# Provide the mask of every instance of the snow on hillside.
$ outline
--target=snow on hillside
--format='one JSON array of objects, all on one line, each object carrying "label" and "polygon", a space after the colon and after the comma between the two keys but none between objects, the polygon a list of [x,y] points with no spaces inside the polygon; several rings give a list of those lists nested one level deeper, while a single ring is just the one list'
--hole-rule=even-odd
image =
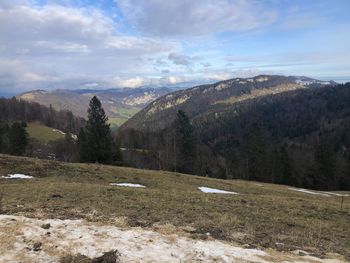
[{"label": "snow on hillside", "polygon": [[289,190],[300,192],[308,194],[317,195],[328,197],[330,197],[330,195],[343,197],[350,196],[347,194],[343,194],[330,192],[322,191],[316,191],[300,188],[296,188],[288,187]]},{"label": "snow on hillside", "polygon": [[139,188],[145,188],[145,186],[140,184],[126,183],[110,183],[110,185],[115,186],[122,186],[126,187]]},{"label": "snow on hillside", "polygon": [[205,187],[198,187],[199,190],[205,193],[209,193],[224,194],[237,194],[239,193],[229,191],[221,190],[213,188]]},{"label": "snow on hillside", "polygon": [[[102,226],[79,220],[57,220],[53,219],[43,220],[39,220],[16,216],[0,215],[0,233],[3,238],[8,237],[7,245],[13,248],[9,249],[0,248],[0,262],[15,262],[19,261],[26,262],[32,261],[49,263],[58,261],[58,255],[71,254],[81,254],[91,257],[96,257],[101,255],[105,252],[116,249],[121,253],[123,262],[191,262],[195,261],[206,262],[214,261],[225,262],[231,262],[238,258],[246,262],[267,262],[262,257],[267,255],[267,253],[257,249],[248,249],[232,246],[226,243],[219,241],[210,241],[194,240],[184,237],[180,237],[175,234],[171,235],[163,235],[159,233],[138,228],[126,230],[111,226]],[[36,244],[41,244],[40,246],[36,245],[36,249],[29,249]],[[17,231],[4,232],[11,228]],[[43,225],[49,226],[49,229],[43,229]],[[15,239],[9,237],[15,235]]]},{"label": "snow on hillside", "polygon": [[34,177],[32,176],[21,174],[10,174],[7,176],[3,176],[0,178],[9,179],[31,179]]},{"label": "snow on hillside", "polygon": [[42,220],[10,215],[0,215],[0,262],[25,262],[48,263],[59,262],[62,256],[82,254],[91,258],[99,257],[104,253],[116,249],[121,255],[121,262],[247,262],[257,262],[261,263],[272,262],[280,262],[281,258],[286,262],[318,262],[339,263],[343,262],[337,254],[332,254],[332,259],[326,258],[321,259],[299,250],[289,253],[271,250],[265,251],[259,249],[245,248],[213,239],[209,236],[207,240],[198,240],[189,238],[184,234],[180,234],[174,231],[163,233],[137,228],[123,228],[93,223],[82,220],[68,220],[50,219]]},{"label": "snow on hillside", "polygon": [[135,106],[139,105],[146,104],[158,98],[159,97],[157,94],[148,92],[144,92],[144,94],[140,96],[131,96],[127,98],[123,99],[123,103],[130,106]]}]

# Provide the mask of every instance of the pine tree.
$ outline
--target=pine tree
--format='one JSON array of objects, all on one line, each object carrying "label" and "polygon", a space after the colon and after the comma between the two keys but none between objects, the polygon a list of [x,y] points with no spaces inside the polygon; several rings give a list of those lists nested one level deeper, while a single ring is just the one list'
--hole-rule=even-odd
[{"label": "pine tree", "polygon": [[78,145],[79,157],[81,162],[89,162],[89,159],[88,146],[85,131],[85,129],[81,128],[79,133],[78,136]]},{"label": "pine tree", "polygon": [[109,164],[113,162],[113,142],[111,134],[110,125],[107,123],[108,119],[102,106],[98,98],[95,95],[91,100],[89,105],[88,114],[88,120],[85,129],[80,132],[78,140],[79,140],[79,144],[80,160],[83,162],[93,162],[104,163]]},{"label": "pine tree", "polygon": [[330,189],[334,188],[333,181],[334,183],[335,175],[336,162],[333,149],[331,144],[325,139],[321,140],[317,146],[314,153],[315,165],[317,173],[317,184],[314,186],[319,189]]},{"label": "pine tree", "polygon": [[290,157],[289,156],[287,150],[285,146],[282,146],[280,153],[279,168],[279,178],[278,183],[297,186],[298,183],[295,177],[294,178],[293,168]]},{"label": "pine tree", "polygon": [[4,143],[5,131],[3,126],[0,122],[0,153],[3,153],[4,149]]},{"label": "pine tree", "polygon": [[262,181],[266,180],[267,164],[267,159],[266,146],[260,126],[257,124],[253,124],[248,133],[247,144],[247,155],[248,177],[249,180],[258,180]]},{"label": "pine tree", "polygon": [[175,122],[176,140],[176,151],[177,151],[176,155],[177,161],[176,159],[178,169],[180,172],[191,173],[195,173],[196,157],[196,140],[194,128],[191,124],[188,117],[184,111],[179,110]]},{"label": "pine tree", "polygon": [[28,143],[28,135],[25,129],[25,125],[15,122],[17,123],[13,123],[8,133],[8,144],[9,142],[8,149],[9,153],[15,155],[23,155],[25,151],[26,147]]}]

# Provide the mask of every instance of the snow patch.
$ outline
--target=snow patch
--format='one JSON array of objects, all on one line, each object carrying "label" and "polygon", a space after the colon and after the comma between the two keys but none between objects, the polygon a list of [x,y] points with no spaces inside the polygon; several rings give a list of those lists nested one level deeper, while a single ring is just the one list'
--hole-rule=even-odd
[{"label": "snow patch", "polygon": [[220,91],[224,89],[228,88],[228,85],[224,83],[221,83],[215,87],[215,90]]},{"label": "snow patch", "polygon": [[260,77],[256,79],[256,82],[264,82],[268,80],[268,77]]},{"label": "snow patch", "polygon": [[205,193],[210,193],[225,194],[238,194],[240,193],[228,191],[216,189],[215,188],[203,187],[198,187],[199,190]]},{"label": "snow patch", "polygon": [[321,81],[313,79],[306,79],[300,78],[302,79],[296,79],[296,81],[295,81],[297,84],[306,85],[306,86],[314,84],[329,85],[332,83],[328,81]]},{"label": "snow patch", "polygon": [[289,190],[291,190],[300,192],[309,194],[318,195],[329,197],[330,195],[328,193],[322,192],[313,191],[305,189],[299,188],[292,188],[288,187]]},{"label": "snow patch", "polygon": [[[53,219],[41,220],[28,218],[20,216],[0,215],[0,236],[4,237],[0,241],[0,262],[33,262],[44,263],[59,262],[59,256],[66,254],[82,254],[91,258],[101,256],[105,252],[116,249],[121,253],[121,262],[262,262],[267,263],[262,257],[269,256],[266,252],[256,249],[241,248],[218,240],[196,240],[174,234],[167,235],[139,228],[124,229],[112,226],[104,226],[80,220],[63,220]],[[32,247],[35,242],[42,242],[41,252],[37,252],[27,248]],[[45,224],[50,224],[49,234],[41,226]],[[6,248],[10,245],[11,249]]]},{"label": "snow patch", "polygon": [[296,191],[309,194],[318,195],[329,197],[331,196],[346,197],[350,196],[349,194],[336,193],[327,191],[317,191],[309,190],[301,188],[296,188],[288,187],[289,191],[290,190]]},{"label": "snow patch", "polygon": [[131,187],[136,188],[145,188],[145,186],[140,184],[126,183],[110,183],[110,185],[117,186]]},{"label": "snow patch", "polygon": [[21,174],[10,174],[7,176],[2,176],[2,178],[9,179],[31,179],[34,177],[32,176]]},{"label": "snow patch", "polygon": [[130,96],[127,98],[123,100],[123,103],[130,106],[135,106],[143,104],[146,104],[158,98],[158,95],[154,94],[151,94],[147,92],[144,92],[144,94],[140,96],[134,97],[135,96]]},{"label": "snow patch", "polygon": [[66,133],[57,129],[52,129],[53,132],[61,133],[59,134],[65,135]]},{"label": "snow patch", "polygon": [[153,105],[152,106],[148,111],[147,114],[148,115],[154,114],[156,112],[168,109],[181,104],[185,103],[191,96],[186,94],[179,97],[175,98],[171,101],[167,101],[164,103],[160,102]]},{"label": "snow patch", "polygon": [[339,193],[329,192],[322,191],[322,193],[323,193],[336,196],[342,197],[346,197],[350,196],[349,194],[343,194]]}]

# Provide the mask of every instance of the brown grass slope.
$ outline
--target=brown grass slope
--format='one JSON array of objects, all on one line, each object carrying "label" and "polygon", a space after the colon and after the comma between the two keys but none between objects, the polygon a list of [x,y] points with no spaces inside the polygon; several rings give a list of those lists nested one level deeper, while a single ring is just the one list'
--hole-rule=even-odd
[{"label": "brown grass slope", "polygon": [[[300,248],[319,256],[328,252],[337,252],[350,258],[350,199],[346,196],[341,209],[341,197],[313,195],[289,190],[284,185],[261,184],[239,180],[219,180],[175,173],[90,164],[73,164],[27,158],[23,158],[0,155],[0,176],[15,173],[22,173],[34,176],[32,180],[14,180],[0,179],[0,191],[3,195],[2,206],[2,213],[44,218],[84,218],[92,221],[114,223],[123,218],[129,226],[154,227],[158,225],[170,224],[190,232],[194,238],[207,238],[208,234],[215,238],[253,247],[276,248],[280,250],[294,250]],[[238,192],[240,195],[229,195],[207,194],[197,191],[199,186],[204,186]],[[145,189],[110,186],[110,182],[123,182],[145,184]]]}]

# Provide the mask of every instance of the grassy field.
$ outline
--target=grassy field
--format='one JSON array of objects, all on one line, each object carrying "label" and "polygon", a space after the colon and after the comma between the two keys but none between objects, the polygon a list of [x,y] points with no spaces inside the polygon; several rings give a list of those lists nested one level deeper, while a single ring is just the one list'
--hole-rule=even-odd
[{"label": "grassy field", "polygon": [[[326,252],[337,252],[350,259],[350,197],[345,197],[341,209],[341,196],[323,196],[291,191],[285,186],[235,180],[220,180],[174,173],[142,170],[93,164],[72,164],[0,155],[0,176],[15,173],[23,173],[37,178],[28,180],[12,180],[0,179],[0,191],[3,195],[2,206],[2,213],[22,215],[39,218],[84,218],[91,221],[155,228],[160,225],[171,224],[180,230],[190,233],[193,238],[208,238],[208,232],[212,237],[252,247],[272,248],[284,251],[302,249],[320,257]],[[198,191],[199,186],[204,186],[238,192],[240,195],[230,195],[208,194]],[[147,188],[129,188],[108,185],[112,183],[125,182],[143,184]]]},{"label": "grassy field", "polygon": [[140,109],[138,108],[119,108],[113,107],[115,108],[111,108],[111,111],[114,113],[109,116],[109,123],[110,123],[112,128],[115,127],[119,127],[130,118],[137,113]]},{"label": "grassy field", "polygon": [[65,135],[59,132],[60,131],[55,131],[51,128],[39,123],[40,122],[32,122],[27,124],[27,131],[29,135],[30,138],[33,138],[38,140],[46,144],[51,141],[57,140],[59,139],[63,139]]}]

